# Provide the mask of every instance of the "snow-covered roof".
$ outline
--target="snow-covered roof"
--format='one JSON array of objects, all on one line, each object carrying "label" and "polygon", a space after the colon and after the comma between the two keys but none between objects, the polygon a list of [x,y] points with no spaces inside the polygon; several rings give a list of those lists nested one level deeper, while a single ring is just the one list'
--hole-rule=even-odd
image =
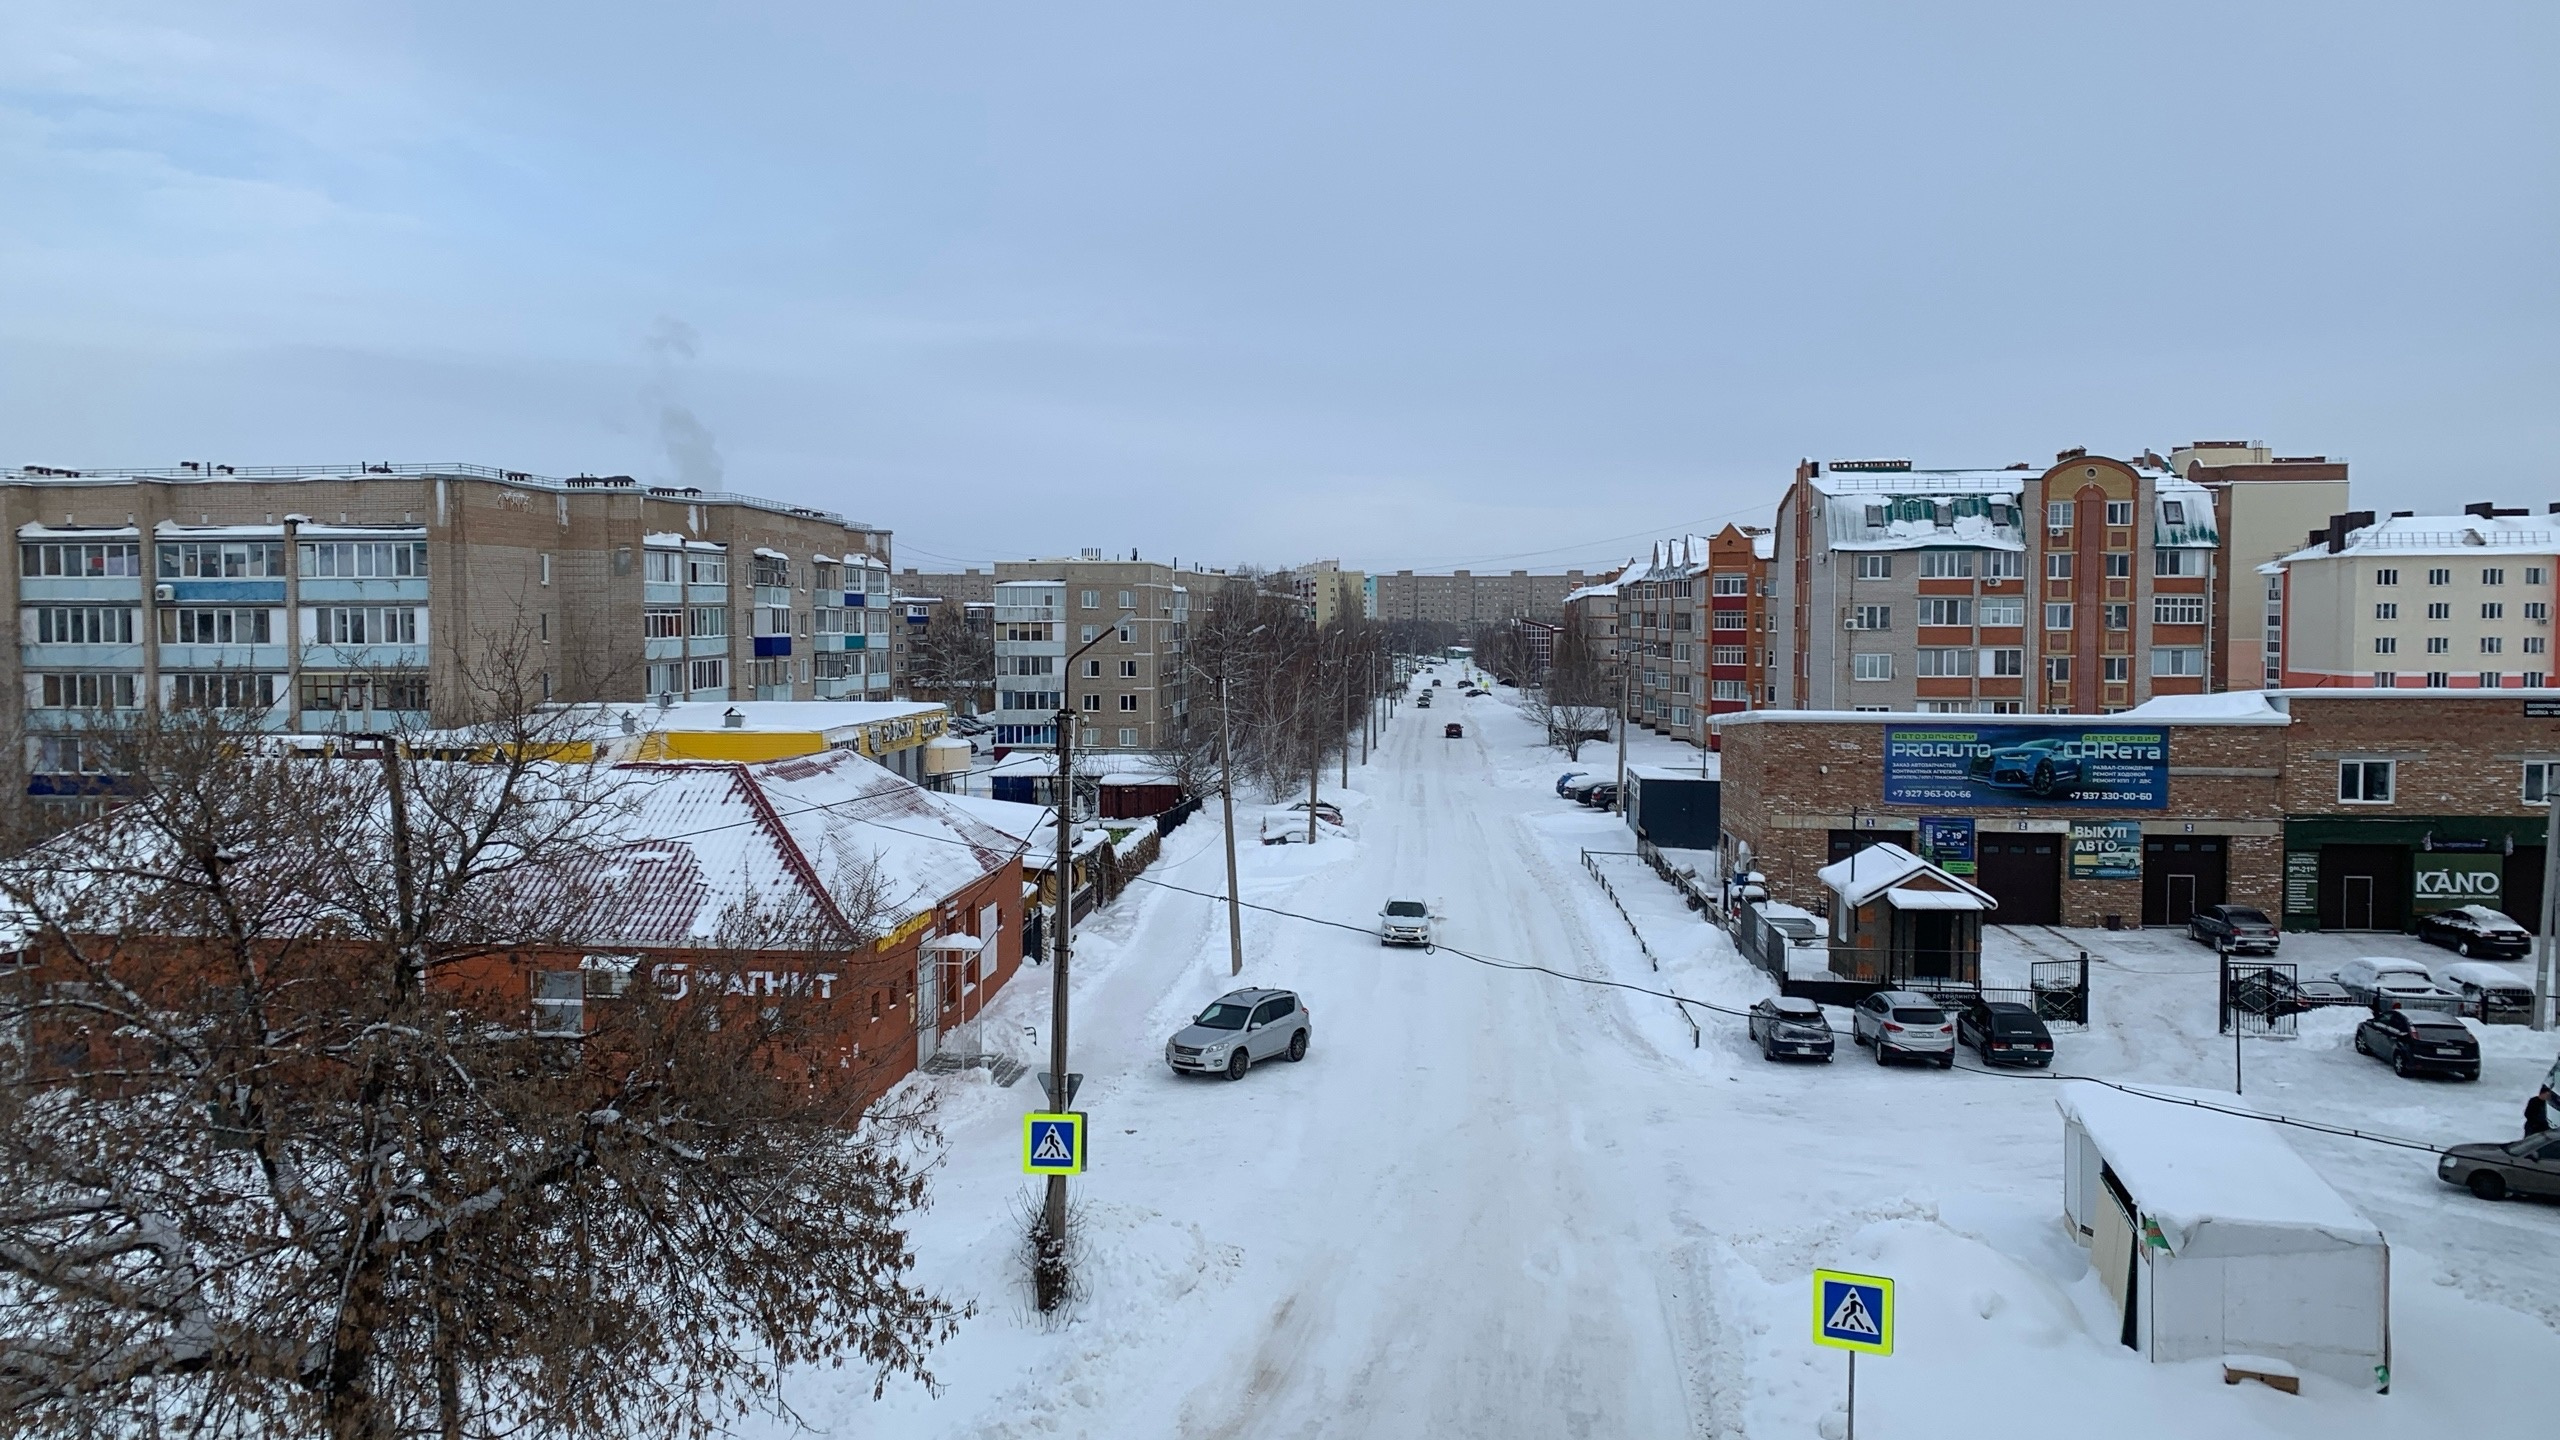
[{"label": "snow-covered roof", "polygon": [[[644,702],[563,705],[551,708],[593,712],[583,718],[595,739],[623,733],[623,717],[630,717],[636,729],[628,733],[735,731],[754,733],[818,733],[835,737],[881,721],[923,718],[946,712],[947,707],[935,702],[838,700],[780,701],[679,701],[667,706]],[[726,718],[734,714],[740,723],[731,726]]]},{"label": "snow-covered roof", "polygon": [[[1880,841],[1817,871],[1817,878],[1846,904],[1859,906],[1889,891],[1888,902],[1901,909],[1992,909],[1997,904],[1987,893],[1896,844]],[[1911,881],[1924,879],[1933,883],[1931,889],[1903,890]],[[1919,897],[1941,895],[1950,897],[1944,901]]]},{"label": "snow-covered roof", "polygon": [[92,540],[124,538],[139,538],[140,530],[135,526],[52,526],[40,524],[20,525],[17,534],[22,539]]},{"label": "snow-covered roof", "polygon": [[1888,494],[1898,496],[1947,497],[1959,494],[2017,497],[2035,472],[2026,470],[1986,469],[1839,471],[1827,465],[1807,482],[1814,491],[1829,496],[1867,496]]},{"label": "snow-covered roof", "polygon": [[2241,722],[2278,725],[2289,724],[2289,716],[2262,691],[2235,691],[2216,694],[2159,696],[2109,718],[2117,721],[2132,718],[2183,723],[2206,721],[2225,723]]},{"label": "snow-covered roof", "polygon": [[2301,1249],[2304,1237],[2316,1236],[2347,1245],[2380,1245],[2382,1234],[2302,1159],[2273,1123],[2229,1113],[2231,1096],[2163,1087],[2144,1087],[2136,1093],[2085,1081],[2064,1082],[2056,1101],[2062,1114],[2089,1135],[2105,1162],[2173,1253],[2237,1255]]},{"label": "snow-covered roof", "polygon": [[686,542],[686,537],[679,533],[671,532],[649,532],[644,534],[644,545],[665,548],[681,548]]},{"label": "snow-covered roof", "polygon": [[755,556],[762,558],[782,560],[786,561],[790,558],[787,553],[776,549],[759,546],[753,552]]},{"label": "snow-covered roof", "polygon": [[[1739,725],[1824,723],[1831,724],[1927,725],[1940,728],[1984,724],[2089,728],[2130,722],[2198,726],[2291,723],[2280,705],[2258,706],[2249,702],[2270,696],[2279,701],[2294,693],[2307,693],[2322,696],[2385,696],[2445,698],[2446,691],[2341,689],[2306,692],[2234,692],[2220,696],[2163,697],[2112,715],[2028,713],[1992,715],[1836,710],[1768,709],[1734,712],[1711,717],[1711,726],[1719,731]],[[2455,696],[2507,696],[2512,700],[2514,691],[2454,691]]]},{"label": "snow-covered roof", "polygon": [[1763,529],[1751,535],[1754,557],[1765,562],[1775,557],[1776,537],[1773,530]]},{"label": "snow-covered roof", "polygon": [[[2165,472],[2160,474],[2154,487],[2155,546],[2163,548],[2217,548],[2220,544],[2212,493],[2203,486]],[[2177,504],[2179,518],[2172,522],[2170,504]]]},{"label": "snow-covered roof", "polygon": [[[1833,551],[1870,552],[1935,548],[2024,549],[2025,540],[2018,498],[2026,472],[1923,472],[1904,471],[1824,475],[1812,481],[1816,489],[1834,498],[1822,513],[1823,543]],[[1994,506],[2006,517],[1995,520]]]},{"label": "snow-covered roof", "polygon": [[1563,604],[1570,605],[1578,601],[1593,598],[1614,598],[1618,592],[1618,583],[1614,582],[1584,586],[1570,592],[1564,598]]},{"label": "snow-covered roof", "polygon": [[1627,768],[1628,775],[1643,780],[1684,781],[1715,781],[1719,779],[1721,756],[1714,752],[1702,752],[1703,769],[1686,764],[1674,765],[1630,764]]},{"label": "snow-covered roof", "polygon": [[2345,558],[2475,556],[2487,553],[2524,554],[2560,554],[2560,515],[2486,516],[2465,514],[2446,516],[2394,516],[2347,533],[2340,551],[2331,551],[2325,543],[2309,546],[2282,558],[2284,564]]}]

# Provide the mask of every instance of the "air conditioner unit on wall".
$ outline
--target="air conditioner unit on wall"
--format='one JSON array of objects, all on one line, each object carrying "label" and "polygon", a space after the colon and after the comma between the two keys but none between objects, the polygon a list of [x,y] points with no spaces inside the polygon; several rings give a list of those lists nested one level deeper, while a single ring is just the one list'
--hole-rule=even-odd
[{"label": "air conditioner unit on wall", "polygon": [[160,584],[154,586],[154,602],[171,602],[176,598],[174,585]]}]

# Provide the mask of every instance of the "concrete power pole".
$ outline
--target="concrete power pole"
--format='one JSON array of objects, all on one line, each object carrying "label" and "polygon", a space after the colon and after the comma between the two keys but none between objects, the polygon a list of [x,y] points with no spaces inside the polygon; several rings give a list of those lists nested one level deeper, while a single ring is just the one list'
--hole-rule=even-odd
[{"label": "concrete power pole", "polygon": [[2534,1030],[2546,1031],[2552,1027],[2555,990],[2560,990],[2560,788],[2551,787],[2550,776],[2560,772],[2560,767],[2546,767],[2547,815],[2542,895],[2532,1023]]},{"label": "concrete power pole", "polygon": [[1225,840],[1226,881],[1231,965],[1231,976],[1241,975],[1242,957],[1237,858],[1232,790],[1233,776],[1229,745],[1229,721],[1227,676],[1222,662],[1219,677],[1219,761],[1221,769],[1221,795]]},{"label": "concrete power pole", "polygon": [[[1058,714],[1057,743],[1059,764],[1055,846],[1052,868],[1056,897],[1052,974],[1052,1042],[1050,1103],[1061,1111],[1070,1108],[1068,1075],[1069,977],[1073,899],[1072,738],[1075,715],[1066,703],[1071,697],[1069,676],[1061,674],[1061,709]],[[1067,1210],[1067,1176],[1054,1174],[1047,1177],[1043,1219],[1043,1261],[1052,1267],[1063,1269]],[[1054,1308],[1058,1298],[1042,1294],[1042,1309]]]}]

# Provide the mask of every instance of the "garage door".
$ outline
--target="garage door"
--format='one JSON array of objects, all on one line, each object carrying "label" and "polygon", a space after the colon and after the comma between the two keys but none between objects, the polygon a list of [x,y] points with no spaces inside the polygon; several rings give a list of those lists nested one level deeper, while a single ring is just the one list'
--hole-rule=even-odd
[{"label": "garage door", "polygon": [[2060,919],[2059,892],[2064,846],[2063,836],[2052,834],[1978,835],[1976,884],[1997,899],[1999,909],[1987,919],[1997,924],[2058,924]]},{"label": "garage door", "polygon": [[2183,927],[2196,911],[2225,902],[2227,882],[2227,841],[2215,836],[2146,837],[2143,846],[2143,925]]}]

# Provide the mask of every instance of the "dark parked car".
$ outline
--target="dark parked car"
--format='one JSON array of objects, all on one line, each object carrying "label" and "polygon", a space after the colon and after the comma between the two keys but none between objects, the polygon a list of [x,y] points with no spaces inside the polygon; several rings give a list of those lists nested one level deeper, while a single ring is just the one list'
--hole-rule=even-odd
[{"label": "dark parked car", "polygon": [[1769,1061],[1792,1057],[1830,1061],[1834,1053],[1834,1035],[1819,1006],[1811,1000],[1795,997],[1772,997],[1757,1002],[1749,1013],[1748,1026],[1750,1037]]},{"label": "dark parked car", "polygon": [[1613,806],[1619,793],[1619,786],[1614,782],[1605,782],[1590,788],[1581,798],[1583,803],[1593,808],[1606,810]]},{"label": "dark parked car", "polygon": [[[1344,824],[1342,812],[1333,802],[1319,800],[1314,803],[1315,813],[1320,821],[1338,826]],[[1309,802],[1299,801],[1289,805],[1287,809],[1303,814],[1309,809]]]},{"label": "dark parked car", "polygon": [[2083,778],[2084,764],[2078,741],[2056,737],[2035,739],[1975,756],[1968,765],[1970,775],[1996,786],[2022,788],[2039,797],[2066,798],[2076,793]]},{"label": "dark parked car", "polygon": [[2481,1065],[2478,1041],[2464,1024],[2438,1013],[2392,1010],[2359,1023],[2354,1042],[2357,1052],[2389,1062],[2396,1073],[2405,1077],[2423,1073],[2446,1074],[2462,1080],[2477,1081]]},{"label": "dark parked car", "polygon": [[2560,1132],[2549,1132],[2510,1142],[2462,1144],[2448,1148],[2439,1160],[2439,1175],[2445,1182],[2466,1188],[2481,1199],[2495,1201],[2512,1195],[2560,1198]]},{"label": "dark parked car", "polygon": [[1463,725],[1457,722],[1450,722],[1444,726],[1444,738],[1453,739],[1463,738]]},{"label": "dark parked car", "polygon": [[2482,906],[2464,905],[2438,911],[2420,918],[2417,929],[2419,939],[2449,948],[2466,957],[2495,958],[2521,958],[2532,951],[2534,940],[2532,932],[2503,913]]},{"label": "dark parked car", "polygon": [[2188,935],[2191,940],[2211,945],[2222,952],[2276,954],[2281,942],[2279,929],[2263,912],[2253,907],[2227,904],[2206,907],[2195,912],[2188,923]]},{"label": "dark parked car", "polygon": [[2267,1016],[2298,1014],[2319,1007],[2349,1005],[2355,1003],[2344,986],[2330,980],[2292,980],[2282,970],[2258,970],[2243,975],[2233,983],[2231,999],[2236,1009]]},{"label": "dark parked car", "polygon": [[1972,1046],[1985,1063],[2049,1067],[2054,1057],[2054,1044],[2048,1028],[2029,1006],[2013,1002],[1989,1001],[1976,997],[1957,1013],[1958,1043]]},{"label": "dark parked car", "polygon": [[1566,794],[1569,783],[1589,772],[1567,771],[1560,775],[1555,784],[1555,791],[1557,795],[1562,796]]}]

